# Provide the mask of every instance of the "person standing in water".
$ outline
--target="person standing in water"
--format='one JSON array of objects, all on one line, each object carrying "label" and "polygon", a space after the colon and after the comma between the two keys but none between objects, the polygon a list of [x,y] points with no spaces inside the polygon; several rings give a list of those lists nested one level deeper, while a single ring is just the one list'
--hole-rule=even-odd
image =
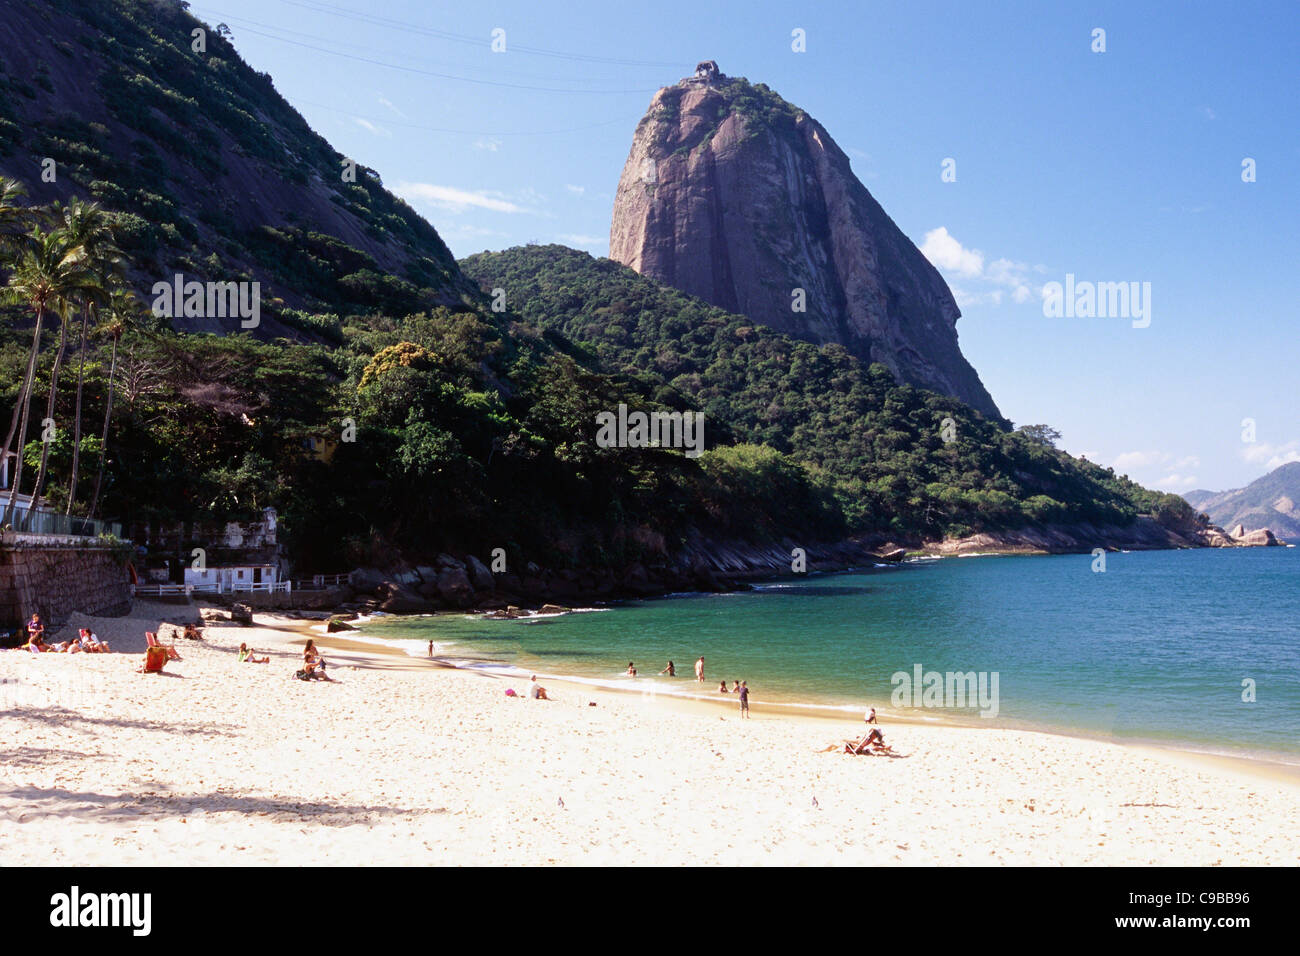
[{"label": "person standing in water", "polygon": [[630,661],[625,675],[632,677],[637,677],[637,672],[633,662]]},{"label": "person standing in water", "polygon": [[736,693],[739,697],[741,717],[745,719],[749,718],[749,690],[746,682],[742,680]]},{"label": "person standing in water", "polygon": [[695,662],[695,671],[698,682],[703,683],[704,681],[704,657],[702,656]]},{"label": "person standing in water", "polygon": [[660,673],[660,675],[666,674],[670,677],[675,677],[675,666],[673,660],[668,660],[667,665]]}]

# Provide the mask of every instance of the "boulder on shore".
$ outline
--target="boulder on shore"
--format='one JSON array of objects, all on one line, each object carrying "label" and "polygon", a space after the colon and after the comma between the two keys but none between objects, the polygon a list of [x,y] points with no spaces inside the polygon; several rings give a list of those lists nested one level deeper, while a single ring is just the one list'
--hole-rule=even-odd
[{"label": "boulder on shore", "polygon": [[330,618],[326,626],[327,632],[353,631],[358,630],[354,626],[344,621],[337,618]]},{"label": "boulder on shore", "polygon": [[1242,546],[1255,547],[1280,546],[1277,539],[1269,529],[1257,529],[1234,536],[1238,544]]},{"label": "boulder on shore", "polygon": [[253,622],[253,614],[252,609],[249,605],[241,603],[236,603],[232,605],[229,614],[229,620],[235,623],[252,626]]},{"label": "boulder on shore", "polygon": [[476,557],[471,555],[466,558],[466,569],[469,580],[474,589],[478,591],[485,591],[492,590],[495,584],[491,571]]},{"label": "boulder on shore", "polygon": [[448,568],[440,573],[437,580],[437,592],[444,602],[456,607],[465,608],[472,606],[474,599],[474,590],[470,583],[469,577],[463,568]]},{"label": "boulder on shore", "polygon": [[386,582],[381,591],[383,597],[378,608],[387,613],[430,613],[438,608],[433,603],[420,595],[394,582]]}]

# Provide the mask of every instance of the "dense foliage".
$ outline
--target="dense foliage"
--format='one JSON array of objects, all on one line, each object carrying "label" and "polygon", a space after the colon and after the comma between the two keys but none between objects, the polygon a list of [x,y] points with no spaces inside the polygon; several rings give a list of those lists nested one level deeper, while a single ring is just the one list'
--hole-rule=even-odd
[{"label": "dense foliage", "polygon": [[[451,254],[435,230],[406,203],[386,190],[377,172],[357,164],[344,176],[344,160],[275,90],[270,76],[249,68],[226,37],[186,12],[183,4],[130,0],[70,0],[56,5],[22,2],[19,37],[0,59],[0,169],[24,179],[38,198],[75,194],[97,200],[114,213],[119,241],[141,286],[178,271],[205,279],[264,281],[266,318],[275,319],[286,302],[312,311],[405,313],[459,300],[462,284]],[[55,161],[58,179],[52,186],[31,177],[47,159]],[[362,230],[372,253],[339,238]],[[379,249],[390,259],[388,270],[371,254]],[[310,335],[314,330],[286,323]]]},{"label": "dense foliage", "polygon": [[[690,459],[677,449],[598,447],[596,414],[625,404],[645,411],[687,408],[680,395],[654,393],[641,378],[595,372],[574,348],[489,309],[453,311],[442,307],[400,318],[302,315],[298,321],[326,331],[335,345],[259,341],[250,337],[178,334],[140,308],[118,310],[96,290],[121,280],[90,282],[79,267],[89,245],[61,226],[46,234],[58,211],[11,205],[19,191],[6,189],[0,215],[13,223],[3,264],[12,303],[0,340],[0,409],[14,422],[52,418],[57,428],[48,439],[19,430],[16,443],[31,466],[19,489],[70,515],[87,515],[99,500],[99,481],[73,489],[73,450],[104,463],[102,515],[133,525],[250,519],[274,505],[299,571],[331,570],[357,563],[385,563],[399,553],[418,558],[444,550],[505,551],[515,560],[536,560],[556,566],[655,560],[693,534],[828,539],[842,535],[846,525],[831,495],[804,469],[770,448],[727,447]],[[44,290],[42,334],[31,344],[32,287]],[[75,336],[78,318],[98,302],[83,348]],[[112,417],[108,443],[80,424]],[[43,236],[54,253],[49,265],[31,253]],[[101,216],[101,244],[111,249],[112,222]],[[56,375],[72,352],[79,375]]]},{"label": "dense foliage", "polygon": [[[864,366],[839,345],[817,346],[787,337],[645,278],[616,263],[560,246],[529,246],[469,257],[461,267],[485,286],[504,288],[510,307],[530,321],[575,341],[606,371],[634,377],[661,396],[684,396],[714,421],[726,424],[738,440],[770,447],[797,460],[832,486],[852,530],[928,536],[1064,522],[1128,523],[1138,513],[1152,513],[1173,525],[1193,517],[1181,498],[1149,491],[1107,469],[1052,448],[1053,431],[1042,425],[1015,432],[987,420],[955,399],[897,384],[884,365]],[[951,441],[945,441],[944,419],[952,419]]]}]

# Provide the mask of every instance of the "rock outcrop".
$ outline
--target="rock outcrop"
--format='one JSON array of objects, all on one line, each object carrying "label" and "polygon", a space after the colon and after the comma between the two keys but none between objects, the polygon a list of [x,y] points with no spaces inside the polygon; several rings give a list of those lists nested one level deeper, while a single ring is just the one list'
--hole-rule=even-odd
[{"label": "rock outcrop", "polygon": [[883,363],[901,381],[958,398],[987,415],[1001,417],[995,403],[959,350],[955,323],[961,313],[941,276],[853,174],[847,156],[819,123],[765,87],[719,74],[714,66],[657,93],[638,126],[616,193],[610,235],[610,258],[652,278],[791,335],[819,343],[840,343],[865,361]]}]

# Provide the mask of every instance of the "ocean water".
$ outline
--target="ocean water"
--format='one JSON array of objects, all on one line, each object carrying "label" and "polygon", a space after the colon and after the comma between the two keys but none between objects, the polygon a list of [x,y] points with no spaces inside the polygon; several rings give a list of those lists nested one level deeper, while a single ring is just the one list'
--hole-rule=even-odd
[{"label": "ocean water", "polygon": [[[1107,553],[1105,572],[1094,572],[1092,555],[947,558],[831,575],[811,575],[726,595],[687,595],[618,604],[590,612],[514,621],[492,621],[463,616],[376,619],[364,625],[364,635],[407,644],[420,655],[434,639],[439,654],[476,666],[568,677],[645,691],[716,696],[719,679],[748,681],[755,712],[766,702],[797,703],[819,708],[843,708],[856,721],[865,707],[927,719],[1057,731],[1300,764],[1300,548]],[[984,705],[944,694],[947,672],[984,676]],[[914,679],[918,668],[942,676],[941,692],[903,697],[900,673]],[[706,683],[694,682],[694,660],[704,655]],[[655,676],[670,658],[676,663],[677,678]],[[629,660],[639,669],[636,679],[623,676]]]}]

